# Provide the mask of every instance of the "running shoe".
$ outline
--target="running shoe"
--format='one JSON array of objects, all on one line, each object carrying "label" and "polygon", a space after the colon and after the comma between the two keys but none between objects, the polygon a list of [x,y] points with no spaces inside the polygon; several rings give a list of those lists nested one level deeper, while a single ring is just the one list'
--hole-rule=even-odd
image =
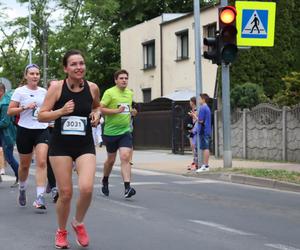
[{"label": "running shoe", "polygon": [[55,247],[58,249],[68,249],[69,247],[69,243],[67,238],[67,234],[68,234],[66,230],[57,230],[55,238]]},{"label": "running shoe", "polygon": [[36,209],[41,210],[46,210],[46,208],[45,199],[43,195],[39,195],[35,201],[34,200],[33,205]]},{"label": "running shoe", "polygon": [[58,199],[59,195],[58,192],[58,190],[56,187],[52,188],[51,193],[51,194],[53,202],[54,203],[56,203]]},{"label": "running shoe", "polygon": [[83,223],[80,224],[76,226],[73,221],[71,224],[76,234],[76,241],[79,246],[83,247],[87,247],[89,244],[89,237],[87,233],[86,229]]},{"label": "running shoe", "polygon": [[102,192],[105,196],[109,196],[109,186],[108,188],[109,184],[108,182],[102,182]]},{"label": "running shoe", "polygon": [[206,172],[204,171],[209,171],[209,166],[203,165],[202,164],[201,168],[197,169],[196,172],[197,173]]},{"label": "running shoe", "polygon": [[19,186],[19,182],[17,180],[9,187],[14,188],[15,188]]},{"label": "running shoe", "polygon": [[5,175],[5,170],[6,169],[2,168],[0,170],[0,175]]},{"label": "running shoe", "polygon": [[135,189],[131,187],[129,187],[129,188],[125,190],[125,198],[129,198],[135,195],[136,193]]},{"label": "running shoe", "polygon": [[26,191],[24,188],[23,190],[19,190],[18,202],[20,207],[25,207],[26,205]]}]

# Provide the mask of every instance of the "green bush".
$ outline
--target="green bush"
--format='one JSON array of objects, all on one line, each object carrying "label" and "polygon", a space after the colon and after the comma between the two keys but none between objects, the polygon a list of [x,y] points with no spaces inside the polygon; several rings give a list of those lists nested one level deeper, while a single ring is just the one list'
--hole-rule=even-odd
[{"label": "green bush", "polygon": [[262,87],[256,84],[252,83],[246,83],[244,84],[235,86],[232,90],[231,93],[231,106],[233,110],[238,109],[243,109],[247,108],[249,109],[257,105],[262,102],[266,102],[267,100],[266,96],[264,95]]},{"label": "green bush", "polygon": [[292,72],[287,76],[283,78],[283,80],[285,84],[285,89],[280,92],[274,97],[273,101],[281,106],[292,106],[300,103],[300,72]]}]

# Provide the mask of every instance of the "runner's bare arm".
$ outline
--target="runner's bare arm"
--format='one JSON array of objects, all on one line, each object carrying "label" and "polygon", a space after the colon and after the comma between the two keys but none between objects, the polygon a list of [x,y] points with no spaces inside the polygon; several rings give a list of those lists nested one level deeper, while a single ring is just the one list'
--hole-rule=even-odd
[{"label": "runner's bare arm", "polygon": [[63,107],[54,111],[52,111],[53,108],[55,103],[58,99],[60,95],[62,87],[62,82],[60,81],[56,81],[58,82],[52,82],[51,86],[49,88],[43,104],[39,112],[38,116],[38,120],[41,122],[48,122],[53,121],[64,115],[66,115],[74,111],[74,104],[73,100],[68,101]]},{"label": "runner's bare arm", "polygon": [[36,107],[36,103],[34,102],[31,103],[25,106],[20,106],[20,103],[15,101],[12,101],[11,99],[8,109],[7,114],[10,116],[18,115],[23,111],[28,109],[32,109]]},{"label": "runner's bare arm", "polygon": [[122,113],[125,109],[125,107],[123,106],[121,106],[117,109],[112,109],[106,108],[104,104],[100,103],[101,109],[101,113],[104,115],[112,115]]},{"label": "runner's bare arm", "polygon": [[101,115],[100,106],[99,99],[100,101],[100,91],[98,87],[95,83],[89,82],[89,84],[91,92],[93,98],[92,111],[90,115],[91,119],[91,122],[92,126],[96,126],[99,124]]}]

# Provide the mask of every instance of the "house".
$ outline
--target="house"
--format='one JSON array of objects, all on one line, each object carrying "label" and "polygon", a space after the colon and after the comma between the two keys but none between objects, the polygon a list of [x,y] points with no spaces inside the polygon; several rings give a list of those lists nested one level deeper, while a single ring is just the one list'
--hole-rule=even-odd
[{"label": "house", "polygon": [[[129,86],[134,92],[134,98],[136,102],[149,102],[154,99],[161,97],[168,96],[178,91],[187,91],[195,93],[196,89],[195,78],[195,49],[194,26],[194,13],[178,14],[172,14],[163,14],[155,18],[122,31],[121,34],[121,67],[129,71]],[[201,38],[214,35],[217,28],[218,10],[218,6],[211,6],[202,9],[200,14],[201,30]],[[207,60],[203,58],[202,63],[202,72],[203,92],[208,93],[212,98],[215,94],[217,67]],[[202,46],[202,51],[207,50],[207,46]]]}]

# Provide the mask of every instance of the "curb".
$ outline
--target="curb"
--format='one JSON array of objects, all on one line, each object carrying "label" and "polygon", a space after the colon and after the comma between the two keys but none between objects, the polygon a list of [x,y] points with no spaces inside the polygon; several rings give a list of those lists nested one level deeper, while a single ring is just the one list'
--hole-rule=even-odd
[{"label": "curb", "polygon": [[244,175],[239,174],[223,173],[198,173],[191,172],[184,174],[184,176],[201,178],[217,180],[234,183],[254,186],[263,187],[281,190],[287,191],[298,192],[300,193],[300,185],[281,181],[264,178]]}]

